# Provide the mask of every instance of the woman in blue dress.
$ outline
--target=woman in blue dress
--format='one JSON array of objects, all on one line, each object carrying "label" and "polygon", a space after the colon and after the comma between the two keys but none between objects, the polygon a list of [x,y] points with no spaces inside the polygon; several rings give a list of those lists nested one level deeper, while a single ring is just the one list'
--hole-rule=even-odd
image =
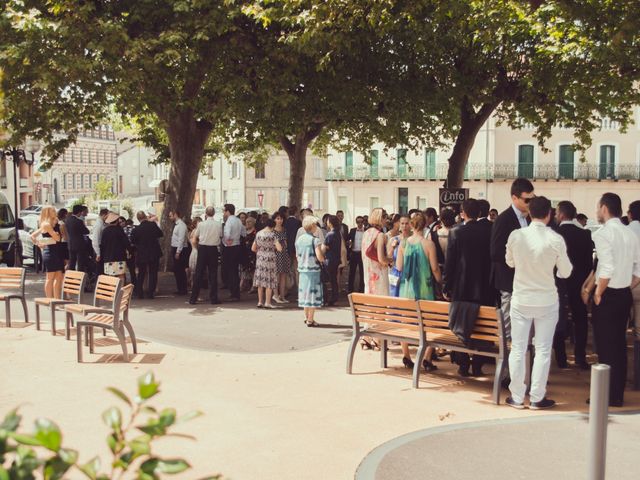
[{"label": "woman in blue dress", "polygon": [[324,260],[324,256],[321,249],[321,240],[314,235],[318,228],[318,219],[311,215],[304,217],[302,223],[302,227],[305,232],[296,240],[295,244],[299,276],[298,303],[304,310],[306,326],[313,327],[318,325],[314,319],[315,309],[320,308],[323,304],[323,289],[321,279],[321,264]]},{"label": "woman in blue dress", "polygon": [[387,255],[393,258],[393,265],[389,272],[389,295],[395,297],[399,297],[401,272],[396,268],[397,256],[401,242],[411,236],[411,232],[410,217],[407,215],[400,215],[396,214],[393,219],[393,228],[387,234],[389,238],[387,245],[388,250]]}]

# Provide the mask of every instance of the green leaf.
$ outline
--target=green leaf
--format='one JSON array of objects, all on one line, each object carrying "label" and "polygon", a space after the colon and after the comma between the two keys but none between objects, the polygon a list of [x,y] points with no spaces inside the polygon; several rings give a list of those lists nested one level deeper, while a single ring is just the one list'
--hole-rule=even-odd
[{"label": "green leaf", "polygon": [[153,457],[142,463],[140,469],[145,473],[155,475],[159,473],[172,474],[180,473],[191,467],[184,459],[161,459]]},{"label": "green leaf", "polygon": [[72,464],[64,461],[60,455],[56,455],[46,461],[44,468],[43,473],[44,480],[58,480],[63,477],[64,473],[68,471]]},{"label": "green leaf", "polygon": [[156,395],[159,391],[159,383],[155,381],[155,378],[152,372],[148,372],[139,378],[138,383],[138,390],[139,396],[142,400],[146,400]]},{"label": "green leaf", "polygon": [[128,443],[129,447],[135,454],[140,455],[146,455],[150,453],[150,445],[151,437],[148,435],[144,435],[137,437],[132,440]]},{"label": "green leaf", "polygon": [[83,465],[79,466],[80,471],[84,473],[90,480],[96,480],[97,473],[100,467],[100,461],[99,457],[95,457]]},{"label": "green leaf", "polygon": [[25,434],[9,433],[9,437],[14,439],[17,442],[23,445],[38,446],[42,445],[40,440],[33,436]]},{"label": "green leaf", "polygon": [[0,480],[10,480],[9,474],[0,464]]},{"label": "green leaf", "polygon": [[17,409],[14,409],[5,416],[3,421],[0,425],[0,430],[15,431],[19,425],[21,420],[21,416],[17,414]]},{"label": "green leaf", "polygon": [[187,422],[191,420],[199,417],[204,415],[204,413],[200,411],[190,411],[184,415],[180,416],[175,424]]},{"label": "green leaf", "polygon": [[114,387],[109,387],[106,389],[124,402],[131,407],[132,403],[128,396],[120,390]]},{"label": "green leaf", "polygon": [[40,441],[42,446],[52,451],[57,452],[60,448],[62,437],[59,427],[53,422],[47,419],[40,418],[35,421],[36,429],[35,437]]},{"label": "green leaf", "polygon": [[105,424],[115,431],[119,431],[122,423],[122,416],[120,410],[116,407],[111,407],[105,411],[102,415],[103,421],[104,419]]},{"label": "green leaf", "polygon": [[172,408],[166,408],[160,412],[159,421],[160,424],[167,427],[173,425],[176,419],[176,410]]},{"label": "green leaf", "polygon": [[78,459],[78,452],[75,450],[71,449],[61,448],[58,453],[60,457],[64,462],[69,464],[72,465],[76,463]]},{"label": "green leaf", "polygon": [[166,428],[162,425],[155,422],[145,426],[138,426],[137,428],[141,431],[151,436],[160,436],[166,434]]}]

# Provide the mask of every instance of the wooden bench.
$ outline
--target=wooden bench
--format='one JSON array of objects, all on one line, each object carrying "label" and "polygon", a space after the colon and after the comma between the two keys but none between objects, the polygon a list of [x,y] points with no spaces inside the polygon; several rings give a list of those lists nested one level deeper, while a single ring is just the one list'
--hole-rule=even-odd
[{"label": "wooden bench", "polygon": [[113,313],[87,312],[83,318],[77,322],[77,362],[82,363],[82,331],[85,330],[87,339],[89,344],[90,353],[94,353],[94,336],[93,331],[94,327],[112,330],[118,338],[122,349],[125,362],[129,360],[126,343],[125,329],[130,334],[134,353],[137,353],[137,344],[135,334],[128,318],[129,309],[134,286],[130,284],[121,289],[118,293],[117,302]]},{"label": "wooden bench", "polygon": [[121,287],[121,280],[117,277],[104,275],[100,275],[97,280],[94,296],[93,304],[69,304],[65,305],[66,319],[66,327],[65,334],[68,341],[70,338],[70,330],[74,320],[74,315],[84,315],[88,313],[96,313],[113,314],[117,307],[120,296]]},{"label": "wooden bench", "polygon": [[51,317],[51,331],[52,335],[56,336],[56,311],[64,309],[66,304],[80,304],[82,292],[85,284],[86,274],[83,272],[71,270],[67,270],[64,275],[61,294],[61,298],[49,298],[43,297],[35,299],[36,319],[36,329],[40,331],[40,307],[49,308]]},{"label": "wooden bench", "polygon": [[28,322],[28,313],[25,295],[25,287],[26,269],[19,267],[0,267],[0,301],[5,301],[5,321],[7,327],[11,327],[11,314],[10,301],[13,299],[20,299],[24,312],[25,322]]},{"label": "wooden bench", "polygon": [[493,388],[494,403],[499,404],[501,383],[500,379],[504,369],[504,361],[507,350],[503,330],[503,323],[501,311],[493,307],[480,307],[478,318],[471,336],[472,340],[478,343],[477,347],[464,345],[448,328],[449,303],[437,301],[416,301],[392,297],[369,295],[354,293],[349,296],[353,317],[353,336],[350,344],[347,361],[347,373],[352,374],[353,358],[361,337],[372,337],[381,340],[381,367],[387,368],[388,341],[406,342],[418,347],[413,372],[413,387],[418,389],[420,370],[427,347],[445,348],[450,351],[463,352],[496,358],[496,369]]}]

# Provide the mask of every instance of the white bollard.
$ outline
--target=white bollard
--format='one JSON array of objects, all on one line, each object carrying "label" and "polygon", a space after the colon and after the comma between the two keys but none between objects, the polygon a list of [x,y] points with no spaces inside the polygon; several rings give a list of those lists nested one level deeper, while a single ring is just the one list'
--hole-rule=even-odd
[{"label": "white bollard", "polygon": [[596,364],[591,367],[590,403],[589,416],[589,449],[587,457],[588,459],[588,480],[605,480],[606,453],[608,414],[609,395],[610,373],[610,366],[603,364]]}]

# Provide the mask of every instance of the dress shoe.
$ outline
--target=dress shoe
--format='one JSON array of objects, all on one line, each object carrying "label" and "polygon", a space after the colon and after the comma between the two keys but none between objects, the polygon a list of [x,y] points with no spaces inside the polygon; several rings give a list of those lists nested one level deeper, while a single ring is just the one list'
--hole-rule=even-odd
[{"label": "dress shoe", "polygon": [[464,377],[470,377],[470,374],[468,368],[460,367],[459,367],[457,372],[459,376]]},{"label": "dress shoe", "polygon": [[529,408],[532,410],[537,410],[548,409],[554,407],[557,403],[553,400],[549,399],[545,397],[541,400],[537,402],[530,402]]},{"label": "dress shoe", "polygon": [[438,370],[438,367],[431,362],[426,360],[423,361],[423,366],[426,372],[430,372]]},{"label": "dress shoe", "polygon": [[526,406],[522,403],[518,403],[514,401],[512,397],[507,397],[505,401],[505,404],[514,408],[519,409],[524,409],[525,407]]},{"label": "dress shoe", "polygon": [[402,361],[404,366],[409,369],[413,369],[414,367],[414,363],[410,358],[404,357],[403,357]]}]

